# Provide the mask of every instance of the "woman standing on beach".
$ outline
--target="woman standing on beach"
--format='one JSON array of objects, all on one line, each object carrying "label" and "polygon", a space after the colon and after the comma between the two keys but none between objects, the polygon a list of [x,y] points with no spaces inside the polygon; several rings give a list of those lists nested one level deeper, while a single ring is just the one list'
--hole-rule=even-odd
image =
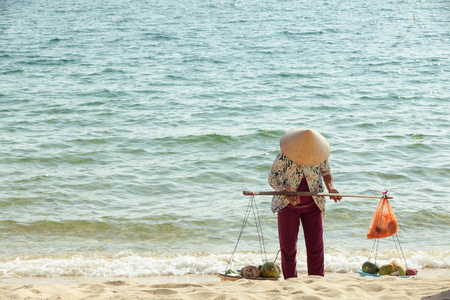
[{"label": "woman standing on beach", "polygon": [[[298,128],[287,131],[280,140],[281,151],[275,159],[269,177],[269,184],[277,191],[298,191],[323,192],[322,177],[328,192],[333,193],[339,193],[333,186],[333,181],[328,160],[331,150],[329,143],[323,135],[311,129]],[[307,254],[308,275],[315,275],[324,276],[324,252],[322,216],[325,212],[325,198],[316,196],[273,196],[271,210],[278,215],[278,229],[281,252],[281,262],[284,279],[297,277],[296,261],[298,233],[301,221],[303,229]],[[342,198],[338,196],[330,197],[336,202]]]}]

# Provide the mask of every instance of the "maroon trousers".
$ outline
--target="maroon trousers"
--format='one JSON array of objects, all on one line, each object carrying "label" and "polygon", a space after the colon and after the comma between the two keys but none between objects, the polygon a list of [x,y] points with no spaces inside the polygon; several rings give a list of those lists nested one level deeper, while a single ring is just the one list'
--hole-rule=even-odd
[{"label": "maroon trousers", "polygon": [[[323,232],[322,213],[315,203],[312,197],[303,197],[302,195],[300,204],[296,206],[288,205],[278,213],[278,229],[281,252],[281,264],[284,278],[287,279],[293,277],[297,277],[296,260],[297,248],[297,244],[300,222],[302,224],[305,241],[307,256],[308,275],[315,275],[324,276],[324,253]],[[305,178],[303,178],[301,183],[297,190],[300,191],[309,191]]]}]

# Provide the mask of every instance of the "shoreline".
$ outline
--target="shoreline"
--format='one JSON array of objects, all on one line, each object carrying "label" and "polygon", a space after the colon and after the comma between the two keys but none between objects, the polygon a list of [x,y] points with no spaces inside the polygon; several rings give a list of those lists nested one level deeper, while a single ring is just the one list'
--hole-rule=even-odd
[{"label": "shoreline", "polygon": [[190,299],[198,300],[202,299],[307,299],[387,299],[450,299],[450,269],[421,269],[418,276],[407,278],[401,278],[392,276],[372,277],[362,277],[356,273],[326,273],[325,277],[311,276],[300,274],[298,278],[292,278],[287,280],[269,281],[242,279],[235,281],[222,281],[217,275],[178,275],[139,277],[132,278],[116,277],[89,278],[76,276],[48,278],[33,277],[23,278],[6,278],[0,279],[0,299],[59,299],[63,300],[82,299]]},{"label": "shoreline", "polygon": [[[205,275],[187,274],[185,275],[160,275],[136,277],[92,277],[76,276],[42,277],[12,277],[0,278],[0,284],[65,284],[67,285],[79,282],[95,282],[118,281],[133,281],[143,283],[202,283],[219,282],[223,280],[217,275]],[[450,268],[445,268],[441,269],[435,268],[420,269],[417,277],[429,277],[450,276]],[[345,273],[329,272],[325,272],[325,278],[330,278],[342,276],[352,276],[361,277],[358,273],[354,272]],[[299,278],[308,277],[306,273],[299,273]],[[283,282],[283,279],[278,280]]]}]

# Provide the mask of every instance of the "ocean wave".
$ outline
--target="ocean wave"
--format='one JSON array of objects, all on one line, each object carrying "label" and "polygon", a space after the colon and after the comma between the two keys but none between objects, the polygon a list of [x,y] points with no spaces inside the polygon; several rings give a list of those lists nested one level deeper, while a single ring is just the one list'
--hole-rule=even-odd
[{"label": "ocean wave", "polygon": [[157,142],[171,144],[178,144],[182,143],[191,144],[206,143],[210,144],[219,145],[223,144],[229,146],[226,148],[231,148],[230,143],[240,142],[241,143],[253,143],[256,141],[260,142],[265,139],[278,139],[279,137],[284,131],[268,129],[258,129],[255,131],[237,132],[233,134],[213,133],[203,133],[195,134],[170,136],[155,138],[154,141]]},{"label": "ocean wave", "polygon": [[[23,277],[48,277],[81,276],[89,278],[94,277],[140,277],[160,275],[185,275],[189,274],[204,275],[214,275],[228,267],[239,269],[247,265],[261,265],[266,259],[262,252],[236,252],[231,262],[231,253],[199,252],[171,253],[167,252],[154,253],[150,252],[144,253],[124,251],[112,254],[85,253],[71,254],[55,254],[44,256],[0,257],[0,278]],[[419,270],[426,268],[450,268],[450,251],[414,251],[404,253],[406,261],[394,251],[379,252],[376,261],[380,265],[390,262],[394,259],[405,262],[408,267],[413,267]],[[325,250],[325,272],[354,273],[361,268],[362,263],[369,259],[370,251],[366,250],[348,251],[330,248]],[[299,251],[297,258],[298,262],[297,267],[299,273],[307,273],[306,256],[305,251]],[[268,252],[267,261],[273,261],[277,256],[277,252]],[[276,262],[280,263],[279,256]]]},{"label": "ocean wave", "polygon": [[201,134],[197,135],[190,135],[170,137],[157,138],[153,141],[163,143],[167,145],[175,144],[179,146],[181,144],[200,144],[204,145],[206,143],[212,145],[228,144],[229,143],[235,141],[235,138],[229,135],[215,134]]}]

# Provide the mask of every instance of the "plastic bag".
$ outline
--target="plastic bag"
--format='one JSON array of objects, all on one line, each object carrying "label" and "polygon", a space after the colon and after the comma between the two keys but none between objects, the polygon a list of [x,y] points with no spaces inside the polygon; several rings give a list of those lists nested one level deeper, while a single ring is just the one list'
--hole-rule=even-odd
[{"label": "plastic bag", "polygon": [[385,196],[385,192],[379,203],[375,211],[368,229],[367,239],[381,238],[388,237],[394,235],[398,233],[398,224],[393,210],[388,200]]}]

